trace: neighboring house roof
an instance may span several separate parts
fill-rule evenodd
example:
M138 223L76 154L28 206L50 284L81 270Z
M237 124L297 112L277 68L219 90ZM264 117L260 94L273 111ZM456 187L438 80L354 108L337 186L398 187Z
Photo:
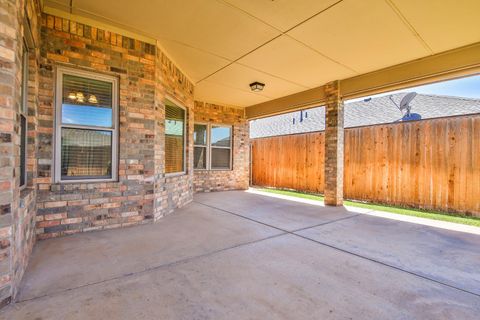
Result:
M480 99L475 99L456 97L435 95L419 94L410 102L411 109L409 118L405 117L405 112L400 111L399 106L400 102L407 92L395 94L357 101L345 104L344 119L346 128L415 120L480 113ZM310 132L325 130L325 111L323 106L310 109L306 109L307 117L300 122L300 112L298 111L281 115L250 121L250 137L254 138ZM295 123L292 122L295 117Z

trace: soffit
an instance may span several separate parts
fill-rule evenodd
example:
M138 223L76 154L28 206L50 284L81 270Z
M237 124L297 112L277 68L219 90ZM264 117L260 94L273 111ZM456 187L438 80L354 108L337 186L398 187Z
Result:
M307 88L286 80L249 68L238 63L234 63L217 72L207 79L211 82L244 91L250 94L259 95L271 99L277 96L293 93L307 89ZM256 81L268 84L261 93L252 93L250 89L249 84Z
M246 90L243 90L216 83L209 80L207 80L199 83L195 88L195 99L201 101L206 101L212 103L224 105L239 106L246 104L251 105L260 103L265 102L271 99L262 95L252 93ZM221 95L217 94L221 91ZM224 98L228 96L228 99Z
M421 1L411 0L268 0L186 0L182 1L116 0L45 0L45 6L58 8L79 17L86 17L157 40L166 53L195 84L195 99L231 105L245 106L284 96L310 88L320 86L331 80L343 79L431 55L447 49L458 47L480 41L480 20L475 16L480 10L479 0L425 0ZM266 83L265 91L260 94L249 91L248 84L254 80Z
M406 0L391 0L405 18L421 36L432 49L435 53L457 48L464 45L480 41L480 0L452 0L430 1Z
M364 73L421 57L430 53L413 35L387 3L383 0L344 0L336 6L289 32L289 35L309 45L340 63L349 67L360 73Z
M326 9L338 1L339 0L277 0L273 1L269 0L226 0L224 1L247 13L284 32L304 21L310 18L314 13L318 13Z
M196 0L182 1L160 0L156 1L140 0L133 1L129 0L73 0L73 9L80 14L84 12L94 13L121 24L147 32L162 42L162 40L174 41L187 47L193 47L231 60L250 51L279 34L277 30L269 26L221 1L214 1Z
M347 67L333 61L327 57L322 55L298 41L288 36L283 35L241 59L237 62L246 66L257 69L307 87L310 88L318 86L318 83L324 83L338 79L342 79L357 74Z

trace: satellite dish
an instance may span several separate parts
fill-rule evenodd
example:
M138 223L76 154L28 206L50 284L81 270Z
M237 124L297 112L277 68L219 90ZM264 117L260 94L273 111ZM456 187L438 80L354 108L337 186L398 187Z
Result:
M409 115L410 113L411 108L410 103L416 96L418 94L415 92L410 92L405 95L400 102L399 110L400 109L403 113L403 110L407 110L406 115Z

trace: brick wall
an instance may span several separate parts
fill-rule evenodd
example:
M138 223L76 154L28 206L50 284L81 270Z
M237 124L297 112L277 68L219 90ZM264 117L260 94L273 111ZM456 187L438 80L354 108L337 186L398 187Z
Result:
M0 2L0 259L0 306L7 304L14 297L28 262L35 239L44 239L87 231L113 228L153 222L192 200L193 192L238 189L248 188L249 154L248 127L243 110L193 101L194 86L168 58L156 43L148 43L55 16L40 13L38 1L28 1L24 11L24 0L5 0ZM53 175L55 103L54 89L56 84L55 71L59 65L111 75L119 79L119 177L117 182L67 183L55 183ZM233 170L193 172L193 125L195 121L233 125ZM166 175L164 166L165 150L165 104L166 98L187 109L186 172L178 175ZM19 189L20 162L20 95L22 68L23 23L25 11L32 30L35 48L30 51L30 62L28 78L28 101L27 188Z
M194 175L194 192L201 192L219 191L241 189L247 189L249 185L249 157L250 153L249 142L249 127L243 109L195 101L194 120L201 123L222 124L233 125L233 148L232 152L233 156L232 170L195 170Z
M32 47L29 55L28 95L27 99L28 103L27 185L24 189L20 190L20 121L22 69L23 40L27 33L23 23L25 19L30 26L34 44L38 44L39 12L39 4L35 1L6 0L0 2L0 152L0 307L10 302L17 292L18 285L26 268L35 239L35 208L36 192L35 188L36 160L36 112L37 106L36 93L38 86L38 71L37 64L39 49Z
M156 134L155 155L155 206L154 215L156 220L167 214L172 213L175 208L183 206L192 200L193 196L193 116L194 114L193 85L163 53L158 48L157 52L156 79L157 86L155 103L156 113ZM186 135L187 133L186 146L187 149L185 163L186 173L179 175L171 175L165 176L164 160L165 138L165 117L164 113L165 107L164 102L166 98L186 108L187 112Z
M143 42L103 30L50 15L42 15L42 48L39 104L39 152L37 212L37 232L40 239L86 231L127 226L149 222L170 212L176 207L185 204L192 199L191 173L175 177L165 177L163 166L164 150L164 100L167 96L177 100L191 111L193 104L193 86L187 79L159 49L156 45ZM119 144L119 182L54 184L52 174L54 119L54 101L55 67L62 65L118 76L120 89L119 110L120 119ZM188 112L189 116L193 118L193 112Z

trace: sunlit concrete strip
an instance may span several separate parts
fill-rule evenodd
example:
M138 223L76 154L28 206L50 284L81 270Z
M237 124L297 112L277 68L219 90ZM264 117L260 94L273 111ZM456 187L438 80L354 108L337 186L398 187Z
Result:
M410 216L387 212L349 206L343 206L349 211L389 219L411 223L419 224L443 229L480 235L480 229L479 227L460 224L451 222L435 220L420 217ZM296 197L265 192L252 188L251 188L245 192L247 192L261 195L271 197L287 200L318 206L325 207L325 205L323 201L300 198Z

